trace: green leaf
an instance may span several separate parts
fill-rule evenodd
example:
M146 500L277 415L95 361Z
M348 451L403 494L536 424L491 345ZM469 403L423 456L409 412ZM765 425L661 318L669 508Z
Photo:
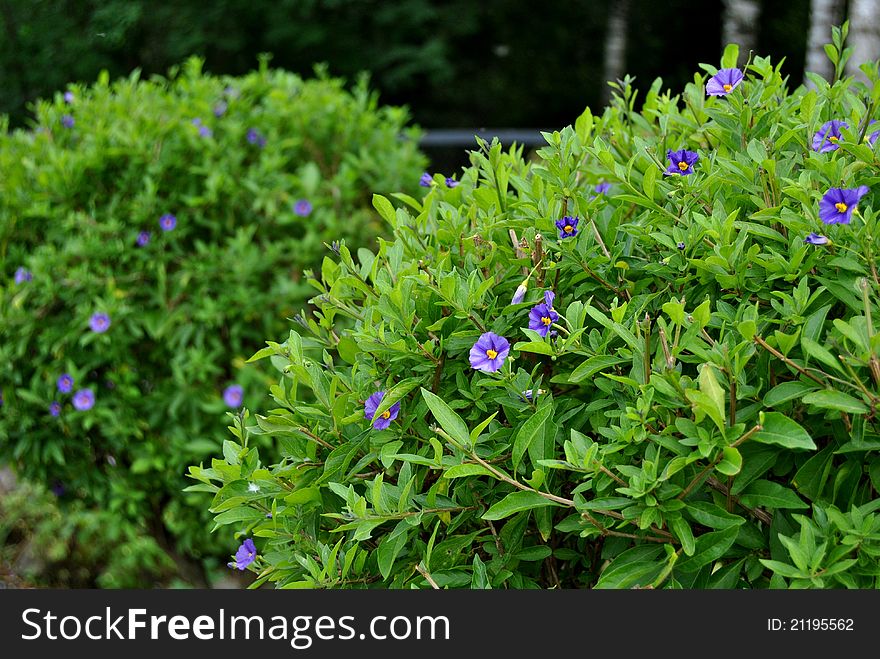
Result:
M779 412L766 412L764 416L763 428L753 435L750 441L781 446L786 448L798 450L816 450L816 446L811 437L804 428L790 418Z
M743 524L746 520L741 516L728 512L719 506L706 501L698 501L688 503L686 511L696 522L704 526L715 529L723 529Z
M520 511L553 505L559 505L535 492L527 491L518 491L507 495L504 499L491 506L487 512L481 517L485 520L500 520Z
M578 383L591 377L597 373L618 364L627 362L631 360L615 356L605 355L598 355L588 359L575 368L568 377L567 381L573 383Z
M738 526L732 526L722 530L706 533L697 538L693 556L683 560L677 564L676 569L685 572L693 572L723 556L733 544L739 532Z
M742 457L739 451L733 447L724 447L722 450L723 456L722 460L716 466L716 470L725 475L729 476L733 476L739 473L742 467Z
M739 45L735 43L728 43L725 48L721 60L721 64L722 68L735 68L737 65L739 54Z
M514 345L513 349L522 352L527 352L552 356L556 354L553 346L545 342L537 341L531 342L519 342Z
M524 454L528 448L536 438L543 436L543 428L545 423L552 413L554 409L550 404L539 410L522 424L515 437L512 450L513 469L516 470Z
M839 372L844 372L839 360L834 357L830 351L816 341L805 335L801 339L801 345L805 353L826 365Z
M870 411L868 406L864 404L861 400L842 392L833 390L822 390L810 393L803 397L803 402L826 409L831 409L854 414L866 414Z
M722 432L724 431L726 414L724 404L725 399L724 392L714 374L714 366L706 362L701 369L698 377L699 391L687 390L687 398L695 405L698 421L705 414L711 418Z
M757 480L744 489L740 496L741 503L751 507L766 507L776 509L804 509L810 506L801 500L793 490L773 481L763 480Z
M660 558L664 553L663 545L645 544L634 547L623 552L613 559L609 565L603 570L594 588L599 589L624 589L639 585L646 585L651 583L663 569L664 565Z
M765 394L762 402L765 407L774 407L792 400L800 399L806 394L817 389L817 385L813 384L808 384L798 381L780 383Z
M381 195L377 194L373 194L372 201L374 207L382 218L386 220L391 226L396 226L396 212L394 207L388 199Z
M689 524L683 517L679 517L669 520L670 528L675 537L680 541L684 552L688 556L693 556L696 548L694 537Z
M386 392L375 412L374 418L378 417L403 398L424 380L424 378L413 377L405 379L394 386Z
M476 444L479 437L482 432L491 422L496 416L499 413L496 411L472 430L469 435L472 444Z
M496 479L496 476L488 469L482 465L478 464L462 464L451 467L443 473L443 477L449 479L472 476L490 476Z
M470 447L470 438L468 429L462 418L440 398L426 389L421 388L421 393L428 406L441 428L454 440L461 445L466 447Z

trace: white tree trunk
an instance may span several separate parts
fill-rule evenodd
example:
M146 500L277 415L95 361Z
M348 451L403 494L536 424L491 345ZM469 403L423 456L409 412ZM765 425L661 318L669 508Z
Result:
M604 82L615 81L622 78L625 72L626 62L627 36L627 27L629 8L629 0L618 0L612 3L607 23L604 60ZM603 103L607 103L611 96L611 89L607 84L603 86L602 98Z
M853 48L852 56L847 64L847 72L863 80L866 78L858 69L861 64L880 58L880 0L851 0L849 10L849 43Z
M810 9L810 26L805 63L805 72L813 72L830 81L834 73L834 67L823 50L825 45L831 43L831 27L842 23L843 7L843 0L811 0ZM813 86L805 77L804 82L809 86Z
M748 58L749 52L754 50L757 42L756 35L760 10L760 3L756 0L724 0L725 11L723 15L722 36L723 42L722 46L732 43L738 44L740 48L740 59L742 63Z

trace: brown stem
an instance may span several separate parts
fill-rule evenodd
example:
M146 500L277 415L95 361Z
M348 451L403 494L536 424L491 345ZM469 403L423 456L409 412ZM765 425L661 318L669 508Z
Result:
M779 359L805 376L824 387L827 387L826 383L803 368L769 345L761 336L756 334L752 340Z

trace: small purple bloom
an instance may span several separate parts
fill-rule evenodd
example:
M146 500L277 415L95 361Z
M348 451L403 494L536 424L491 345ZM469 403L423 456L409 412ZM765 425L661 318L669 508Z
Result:
M676 245L679 250L682 251L686 248L686 244L683 242L678 242L677 245Z
M607 193L611 186L611 183L604 182L596 185L594 189L596 195L601 195Z
M387 410L374 419L375 414L385 394L384 390L373 393L365 402L364 407L364 414L366 419L373 420L372 426L376 429L383 430L388 428L393 420L397 418L401 407L401 402L395 403Z
M213 108L213 114L218 118L224 115L227 110L228 105L225 101L221 100L216 103Z
M66 491L63 483L59 480L55 480L51 488L52 493L57 497L61 497Z
M842 136L840 129L849 127L845 121L836 120L832 120L823 124L821 128L815 133L812 142L812 149L821 153L837 150L840 147L838 143Z
M257 553L254 543L252 539L246 539L239 547L235 556L235 561L228 563L228 567L232 568L236 568L240 570L245 570L249 565L253 563L256 557Z
M432 176L428 172L424 172L420 178L419 185L423 187L431 187L433 180Z
M141 231L138 235L136 240L136 244L141 247L146 246L150 242L151 236L150 232L146 231Z
M49 412L51 416L56 417L60 416L61 410L61 405L58 401L53 401L49 407Z
M305 217L309 215L313 209L312 205L307 199L301 199L296 201L293 207L294 213L301 217Z
M720 70L707 82L706 87L707 95L714 96L723 96L728 94L742 82L744 75L742 71L737 68L726 68Z
M830 242L828 238L824 236L812 232L804 239L804 243L814 245L824 245Z
M664 174L670 174L689 175L693 173L693 166L699 158L697 153L683 149L677 151L667 150L667 157L670 161L670 164Z
M223 394L224 403L231 408L237 408L241 406L243 401L243 387L237 384L229 385L224 391Z
M579 221L578 217L565 216L554 223L559 231L559 238L562 239L576 236L578 232L577 226Z
M832 188L828 190L819 202L819 217L826 224L849 224L853 213L860 199L870 191L867 186L861 186L855 189L848 189Z
M511 301L511 305L514 305L522 303L527 292L527 284L528 280L524 280L518 287L515 292Z
M501 369L510 351L510 345L507 339L492 332L483 333L470 350L469 357L470 364L474 369L486 372L495 372Z
M94 392L90 389L83 389L76 392L72 399L73 406L78 410L85 411L90 409L94 406L95 400Z
M213 130L207 126L201 125L198 130L200 136L204 138L209 138L213 136Z
M0 407L2 407L4 403L3 392L4 391L0 390Z
M74 383L74 379L70 374L64 373L57 380L57 388L59 392L64 393L69 393L72 389Z
M167 232L173 230L176 226L177 221L176 217L172 214L163 214L159 220L159 225L162 230Z
M868 142L871 147L873 147L877 140L880 135L880 130L869 133L865 137L865 141ZM869 127L878 122L875 120L871 120L868 125Z
M247 141L251 144L256 145L262 149L266 144L266 139L259 131L254 128L250 128L247 132L246 137Z
M74 94L70 91L68 91L64 93L63 98L65 103L69 104L73 104L75 99Z
M191 122L194 126L198 127L202 125L202 122L200 118L193 118Z
M16 271L14 275L14 281L17 286L25 282L28 282L32 280L32 273L24 267L19 267Z
M459 181L457 181L450 177L446 177L445 182L447 188L453 188L459 185Z
M551 325L559 320L559 315L552 306L555 295L548 290L545 294L545 301L533 307L529 314L529 329L533 330L539 333L542 337L546 337L550 330Z
M67 128L71 128L75 125L75 121L73 116L69 114L64 114L61 119L62 125Z
M546 391L542 389L538 389L537 392L533 391L531 388L522 392L521 397L524 401L531 401L537 396L543 395Z
M90 317L89 324L90 327L93 332L100 333L106 332L111 323L110 317L106 313L97 312Z

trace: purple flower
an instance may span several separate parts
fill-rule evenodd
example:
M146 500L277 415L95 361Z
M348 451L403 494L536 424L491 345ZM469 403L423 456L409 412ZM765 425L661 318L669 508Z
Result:
M311 203L305 199L301 199L296 201L293 207L294 213L302 217L306 217L310 214L313 208Z
M432 176L428 172L424 172L420 178L419 185L423 187L431 187L433 180Z
M76 392L72 399L73 406L78 410L85 411L90 409L94 406L95 400L94 392L90 389L83 389Z
M201 125L198 130L200 136L204 138L209 138L213 136L213 131L207 126Z
M146 246L150 242L151 236L150 232L146 231L141 231L138 235L136 240L136 244L141 247Z
M60 416L61 410L61 405L58 401L53 401L49 407L49 412L51 416L56 417Z
M559 231L559 238L561 239L576 236L578 232L577 226L579 221L578 217L565 216L554 223Z
M550 326L559 319L559 314L554 310L552 306L555 294L549 291L545 291L545 301L532 308L529 314L529 329L536 331L545 338L550 330Z
M604 182L596 185L594 189L596 195L599 195L607 193L611 186L611 183Z
M194 126L198 126L197 127L202 125L202 122L200 118L193 118L191 122Z
M65 128L71 128L75 125L75 121L73 116L69 114L64 114L61 119L61 123Z
M243 387L237 384L233 384L225 388L223 395L224 402L231 408L237 408L241 406L243 401Z
M812 232L804 239L804 243L814 245L824 245L830 242L828 238L824 236Z
M402 404L399 401L395 403L387 410L374 419L375 414L385 394L384 390L373 393L365 402L364 407L364 414L366 419L373 420L372 426L376 429L383 430L388 428L393 420L397 418Z
M861 186L855 189L848 189L832 188L828 190L819 202L819 217L826 224L849 224L853 213L860 199L869 192L869 187Z
M510 344L505 338L492 332L483 333L470 350L469 357L470 364L474 369L486 372L496 372L502 367L510 351Z
M527 292L528 280L524 280L518 287L515 292L513 296L511 301L511 305L514 305L522 303Z
M172 214L163 214L159 219L159 225L162 230L167 232L173 230L176 226L177 221L176 217Z
M57 380L57 388L59 392L64 393L69 393L72 389L74 383L74 379L70 374L64 373Z
M744 75L738 68L726 68L718 71L706 84L706 89L707 95L714 96L723 96L728 94L742 82Z
M676 245L679 250L682 251L686 248L686 244L683 242L678 242L677 245Z
M63 98L65 103L69 104L73 104L73 103L75 99L74 94L70 91L68 91L64 93Z
M823 124L821 128L815 133L812 142L812 149L821 153L837 150L839 147L838 143L842 136L840 129L849 127L845 121L836 120L832 120Z
M4 391L0 390L0 407L2 407L4 403L3 392Z
M14 281L17 286L21 284L32 280L32 273L24 267L19 267L15 272L14 277Z
M527 390L523 391L521 395L521 399L525 401L532 401L535 396L539 396L544 394L545 390L539 388L536 392L531 389Z
M228 105L225 101L221 100L216 103L213 108L213 114L218 118L224 115L228 107Z
M873 147L877 140L880 135L880 130L869 133L865 137L865 141L868 142L871 147ZM878 122L875 120L871 120L868 125L869 127Z
M108 329L111 323L110 317L106 314L98 312L90 316L89 325L92 331L98 333L103 333Z
M61 497L65 492L65 488L63 483L59 480L55 480L51 488L52 493L57 497Z
M670 174L689 175L693 173L693 166L699 158L697 153L683 149L677 151L667 150L667 157L670 161L670 164L664 174Z
M229 568L236 568L240 570L245 570L255 560L257 552L252 539L246 539L239 547L235 555L235 561L227 563Z
M247 132L246 137L247 141L251 144L256 145L262 149L266 144L266 139L259 131L254 128L250 128Z
M445 182L447 188L453 188L460 184L459 183L459 182L450 177L446 177Z

